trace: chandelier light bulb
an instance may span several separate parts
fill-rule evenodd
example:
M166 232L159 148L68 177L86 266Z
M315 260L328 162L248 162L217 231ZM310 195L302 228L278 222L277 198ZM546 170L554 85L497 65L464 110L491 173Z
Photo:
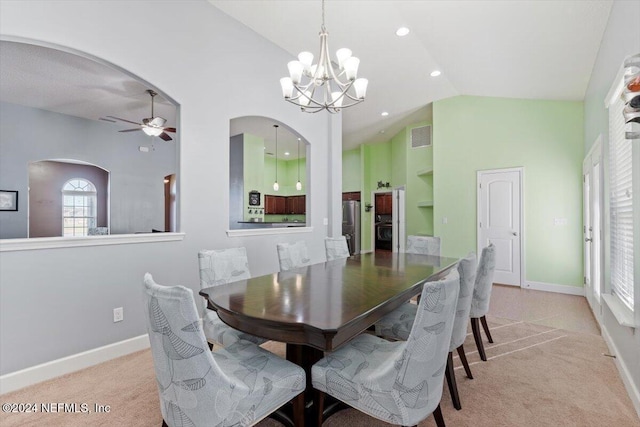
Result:
M289 74L290 72L290 77L294 85L295 84L299 84L301 79L304 66L303 65L300 61L290 61L288 64Z
M304 51L299 54L298 57L299 62L303 64L304 70L308 72L313 62L314 55L310 52Z
M352 56L352 52L350 49L346 48L341 48L336 51L336 56L338 60L338 64L340 69L344 69L344 62L349 58Z
M291 98L293 94L293 92L294 86L291 78L289 77L285 77L280 79L280 81L284 98Z
M354 85L356 96L358 99L362 99L363 100L365 98L368 84L368 80L364 78L359 78L354 81Z

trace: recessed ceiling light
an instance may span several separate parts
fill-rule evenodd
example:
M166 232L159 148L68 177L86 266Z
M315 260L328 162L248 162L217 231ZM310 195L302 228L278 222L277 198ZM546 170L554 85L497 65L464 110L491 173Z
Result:
M378 133L383 134L385 133L385 130L382 130Z
M441 71L437 70L435 70L430 73L431 78L432 77L436 77L441 75Z
M289 156L291 154L289 152L285 152L284 154L285 156Z
M409 28L405 27L401 27L396 30L396 35L400 37L406 36L410 32Z
M382 116L386 117L387 115L388 117L389 113L385 111L386 112L382 112L381 115Z

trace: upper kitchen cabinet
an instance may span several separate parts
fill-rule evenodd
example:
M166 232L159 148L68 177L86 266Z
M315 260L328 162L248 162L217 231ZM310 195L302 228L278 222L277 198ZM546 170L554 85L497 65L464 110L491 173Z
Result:
M392 193L379 193L375 195L375 213L385 215L392 215Z

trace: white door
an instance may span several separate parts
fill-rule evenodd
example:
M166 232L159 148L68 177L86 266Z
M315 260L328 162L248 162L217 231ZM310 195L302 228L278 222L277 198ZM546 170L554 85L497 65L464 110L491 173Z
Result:
M405 191L404 187L399 187L401 188L394 189L392 195L392 234L393 232L392 249L393 252L405 252L405 227Z
M600 137L596 142L583 162L583 214L584 260L584 274L585 294L593 312L596 317L600 317L600 295L602 280L602 189L601 181L602 175L602 159Z
M493 243L496 249L496 266L494 279L495 283L521 286L521 255L522 251L521 214L522 201L521 192L522 168L478 172L478 257L483 248Z

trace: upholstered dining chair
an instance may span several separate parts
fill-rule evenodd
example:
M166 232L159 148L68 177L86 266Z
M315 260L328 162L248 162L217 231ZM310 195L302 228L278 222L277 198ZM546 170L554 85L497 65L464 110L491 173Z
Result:
M348 247L345 236L339 236L341 237L333 238L329 237L325 238L325 245L326 257L327 261L331 261L336 259L347 258L350 256L349 248Z
M444 374L452 331L459 289L459 273L454 269L443 280L425 283L415 319L407 340L391 342L369 334L362 334L323 358L312 367L312 383L318 391L319 413L321 417L325 393L371 416L390 423L406 426L416 425L433 413L436 423L440 427L444 426L440 405Z
M200 325L192 290L182 286L167 287L156 284L150 273L144 275L144 291L147 324L164 426L184 426L225 425L249 426L255 424L292 399L297 420L303 421L304 405L304 393L306 379L304 370L296 365L247 341L238 341L231 346L212 352L207 349L207 342Z
M306 243L303 241L298 241L294 243L281 243L277 244L277 250L279 261L280 271L286 271L297 268L310 265L311 264L311 260L308 254L308 249Z
M473 379L463 345L466 338L476 272L476 256L473 252L458 262L457 269L460 278L459 287L459 293L452 335L449 350L445 375L454 407L460 411L461 407L453 363L453 350L457 351L468 378ZM406 340L412 328L418 307L416 304L406 303L397 309L381 319L376 324L376 335L389 339L398 340Z
M407 238L407 245L405 251L406 253L427 255L431 255L440 256L440 237L434 236L423 236L409 235Z
M216 250L201 250L198 254L200 281L201 289L251 278L246 251L244 247ZM203 315L203 327L205 335L210 343L215 343L225 347L232 344L241 339L258 344L263 343L267 340L234 329L223 322L215 311L208 309L206 300L201 298L204 310Z
M480 321L490 344L494 342L490 333L486 319L486 314L488 313L496 261L495 246L492 243L482 250L476 274L473 296L471 304L470 317L474 339L480 356L483 361L487 360L481 335L479 324Z

